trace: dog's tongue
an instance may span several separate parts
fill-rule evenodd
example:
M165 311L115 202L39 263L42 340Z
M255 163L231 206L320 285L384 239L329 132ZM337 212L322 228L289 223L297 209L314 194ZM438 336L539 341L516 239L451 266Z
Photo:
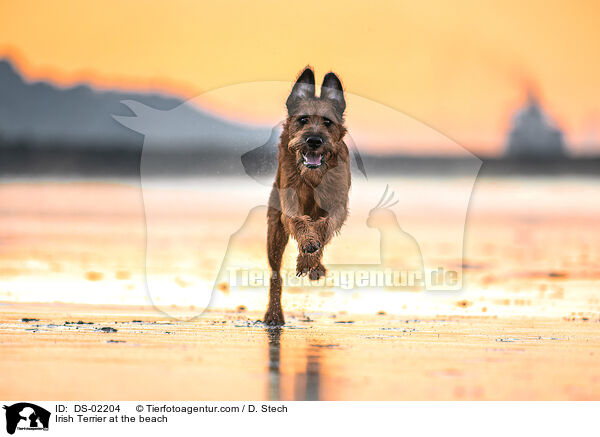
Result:
M321 164L321 155L309 154L308 154L304 156L305 160L305 163L309 165L313 165L317 166Z

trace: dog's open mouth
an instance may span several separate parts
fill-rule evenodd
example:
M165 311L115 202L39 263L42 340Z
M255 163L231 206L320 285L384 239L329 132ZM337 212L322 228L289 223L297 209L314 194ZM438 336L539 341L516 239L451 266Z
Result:
M305 154L303 154L304 161L303 162L304 165L309 168L317 168L321 166L322 162L322 154L313 152L308 152Z

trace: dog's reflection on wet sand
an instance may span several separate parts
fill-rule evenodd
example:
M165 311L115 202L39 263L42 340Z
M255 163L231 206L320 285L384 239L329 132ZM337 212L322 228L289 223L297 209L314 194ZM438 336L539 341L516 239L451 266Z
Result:
M303 372L295 371L293 378L294 387L293 394L293 400L319 400L320 365L321 353L317 345L308 344L305 352L306 364ZM271 327L264 329L268 339L268 365L269 371L267 395L268 399L276 401L283 400L282 391L282 371L281 367L282 355L282 338L286 338L284 332L285 328L277 327Z

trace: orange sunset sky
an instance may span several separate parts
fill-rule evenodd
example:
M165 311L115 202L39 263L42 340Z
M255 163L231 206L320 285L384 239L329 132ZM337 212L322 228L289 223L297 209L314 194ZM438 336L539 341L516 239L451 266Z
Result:
M189 98L205 91L241 82L269 80L292 80L306 63L315 67L319 79L329 69L339 72L347 91L387 105L428 124L473 151L490 155L501 151L510 115L523 101L528 84L536 89L549 113L565 131L568 144L579 152L600 139L600 3L596 1L524 1L364 2L335 1L265 2L172 0L168 1L134 0L70 1L0 0L0 56L9 57L29 79L48 79L65 86L85 81L99 87L143 90L156 89Z

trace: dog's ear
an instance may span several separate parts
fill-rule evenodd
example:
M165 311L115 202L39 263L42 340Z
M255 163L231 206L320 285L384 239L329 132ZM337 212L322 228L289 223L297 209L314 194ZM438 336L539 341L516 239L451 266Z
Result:
M306 67L304 71L300 74L287 100L286 105L289 113L292 113L298 101L302 99L314 97L315 95L315 78L314 73L311 67Z
M332 72L325 75L321 90L320 99L327 99L332 100L340 116L342 115L346 107L346 103L344 98L343 89L341 82L337 76Z

